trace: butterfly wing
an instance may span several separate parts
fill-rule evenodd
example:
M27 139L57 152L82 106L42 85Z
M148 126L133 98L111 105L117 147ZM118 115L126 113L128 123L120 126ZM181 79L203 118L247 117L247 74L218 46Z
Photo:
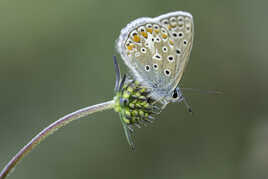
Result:
M185 30L187 18L187 24L192 21L192 16L188 13L179 11L177 12L170 13L154 18L140 18L133 21L122 30L117 43L117 49L126 64L137 79L148 87L153 89L153 98L158 99L165 98L169 93L172 90L176 87L180 80L185 66L186 66L189 56L192 44L192 37L189 32ZM187 44L183 44L184 40L188 42ZM179 25L183 22L183 28ZM192 24L190 27L190 32L192 29ZM178 37L174 37L175 32ZM180 36L182 31L183 37ZM183 19L181 23L181 19Z
M171 80L169 86L173 88L170 89L172 90L177 86L181 79L184 71L189 60L190 55L193 43L194 33L193 17L190 13L184 12L178 11L180 12L174 12L162 15L158 17L160 24L167 28L171 38L174 43L171 53L175 56L175 64L176 62L175 72L176 76L175 76L174 80Z

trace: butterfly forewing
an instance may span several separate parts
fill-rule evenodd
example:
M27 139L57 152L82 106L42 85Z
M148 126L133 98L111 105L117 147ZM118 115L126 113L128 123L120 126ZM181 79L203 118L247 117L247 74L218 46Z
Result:
M175 72L174 70L175 75L173 79L170 82L168 86L170 86L172 91L175 87L176 87L181 79L182 76L185 68L189 60L191 50L193 42L193 20L192 16L188 13L182 12L173 12L175 13L171 13L157 17L160 19L161 26L162 25L168 30L171 43L171 49L170 55L175 57L175 62Z

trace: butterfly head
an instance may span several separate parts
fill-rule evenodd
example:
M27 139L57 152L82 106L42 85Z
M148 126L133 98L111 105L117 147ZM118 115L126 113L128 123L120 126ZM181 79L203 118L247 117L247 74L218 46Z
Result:
M165 99L167 102L168 103L172 102L175 103L181 102L183 98L182 92L181 92L179 87L176 87L175 89L170 92L169 93L165 98Z

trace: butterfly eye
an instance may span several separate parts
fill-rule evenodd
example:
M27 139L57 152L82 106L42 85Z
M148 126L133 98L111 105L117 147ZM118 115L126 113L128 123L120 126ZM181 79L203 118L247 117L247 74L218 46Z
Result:
M172 98L176 99L177 97L178 99L178 94L176 90L174 90L172 94Z
M184 40L183 43L185 45L187 45L187 40Z

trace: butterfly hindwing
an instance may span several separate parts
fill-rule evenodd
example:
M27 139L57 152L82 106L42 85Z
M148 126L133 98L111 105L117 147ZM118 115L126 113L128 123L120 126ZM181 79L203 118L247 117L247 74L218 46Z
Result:
M122 29L121 34L117 43L117 48L122 58L136 78L139 81L147 85L148 87L153 89L153 95L156 98L165 98L178 84L182 76L185 67L189 59L193 38L193 23L192 16L188 13L179 11L177 12L170 13L154 18L140 18L135 20L128 24L126 28Z

